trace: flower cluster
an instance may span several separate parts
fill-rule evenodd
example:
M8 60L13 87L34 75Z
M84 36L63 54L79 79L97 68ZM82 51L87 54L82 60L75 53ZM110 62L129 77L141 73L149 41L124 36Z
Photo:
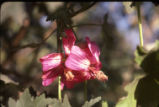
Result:
M87 36L86 38L86 42L82 43L75 44L76 39L71 29L67 29L66 31L65 29L66 37L63 37L62 42L63 42L63 46L65 53L56 53L48 54L48 55L41 58L40 59L40 60L42 64L43 73L42 78L43 81L42 82L43 86L47 86L51 84L58 76L61 76L61 84L62 90L64 85L68 88L73 88L74 84L82 82L86 80L95 79L97 79L103 81L108 79L108 77L100 70L101 68L101 63L99 59L100 52L98 46L94 43L96 42L91 42L89 38Z

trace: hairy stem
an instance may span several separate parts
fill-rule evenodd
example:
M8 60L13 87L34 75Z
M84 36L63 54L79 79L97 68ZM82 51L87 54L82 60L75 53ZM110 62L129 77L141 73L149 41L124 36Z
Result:
M142 22L141 17L140 8L140 4L137 3L136 7L137 9L138 20L139 32L140 42L140 46L143 47L143 38L142 29L142 25L141 20Z
M59 76L58 79L58 98L61 103L61 76Z

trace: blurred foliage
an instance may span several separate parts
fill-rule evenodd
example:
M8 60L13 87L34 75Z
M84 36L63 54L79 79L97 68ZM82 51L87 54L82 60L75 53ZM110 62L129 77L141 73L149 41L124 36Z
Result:
M20 87L21 86L16 85L12 83L9 83L5 84L5 82L1 80L0 81L0 87L1 87L0 91L0 95L4 95L2 96L0 96L1 97L0 102L1 104L5 104L8 100L9 97L11 97L15 99L18 99L18 92L22 90Z

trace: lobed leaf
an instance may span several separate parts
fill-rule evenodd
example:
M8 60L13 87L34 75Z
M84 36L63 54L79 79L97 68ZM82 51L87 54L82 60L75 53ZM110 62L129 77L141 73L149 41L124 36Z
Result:
M57 99L50 98L46 98L45 95L46 94L43 94L34 98L35 97L32 97L29 91L29 89L26 89L23 94L22 94L17 102L13 99L11 98L9 98L8 105L10 107L47 107L48 104L49 106L49 104L57 102Z
M101 100L101 97L96 97L98 98L91 99L90 101L86 101L82 107L91 107L95 104Z

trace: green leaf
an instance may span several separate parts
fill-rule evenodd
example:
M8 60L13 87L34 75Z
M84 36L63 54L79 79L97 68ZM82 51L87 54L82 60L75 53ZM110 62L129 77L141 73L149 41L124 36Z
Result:
M159 48L158 50L150 52L149 53L144 59L141 64L141 66L144 71L145 72L149 74L158 75L159 75Z
M35 98L35 100L33 102L34 107L45 107L52 102L53 102L53 99L49 98L45 98L45 94L43 94Z
M152 48L149 52L144 50L145 49L141 47L137 47L137 50L135 52L135 60L136 62L144 71L145 72L148 74L157 75L159 75L159 65L158 67L159 63L159 41L156 41L155 46L154 44L154 48Z
M106 101L102 101L102 107L108 107L108 105Z
M136 106L140 106L143 107L148 106L157 107L158 104L159 106L159 95L158 91L159 89L158 85L159 77L159 41L156 41L154 45L152 45L153 47L150 51L146 53L147 54L143 56L142 54L138 52L138 56L136 56L136 59L138 59L139 62L138 63L143 70L147 75L138 82L137 87L135 91L135 98L137 99L137 103L138 105ZM139 59L140 59L142 60L139 61Z
M137 48L135 52L135 61L138 65L142 65L141 64L145 57L147 52L146 51L143 47L137 46Z
M58 101L60 100L53 100L55 101L51 103L53 104L49 104L49 107L71 107L71 106L68 99L67 95L65 95L63 101L63 102Z
M116 107L130 107L131 104L131 107L136 107L136 102L134 94L135 92L136 87L138 83L139 79L143 77L143 75L139 75L141 76L136 76L134 80L129 84L125 87L125 89L128 93L127 97L123 98L125 99L119 100L119 101L116 105Z
M41 96L36 96L35 98L31 96L30 91L29 93L29 89L26 89L23 94L22 94L17 102L13 99L11 98L9 98L9 102L8 103L9 107L45 107L50 104L58 101L56 100L58 99L47 98L46 99L45 94L39 95Z
M149 74L147 75L139 81L135 91L135 97L137 100L137 105L138 103L137 107L158 107L159 103L159 85L155 82L154 77L154 75L149 75Z
M101 97L96 97L98 98L91 99L90 101L86 101L82 107L92 107L93 105L101 100Z
M9 97L8 106L11 107L16 107L16 101L14 99L10 98Z
M22 95L21 95L19 100L17 102L16 107L34 107L33 104L32 98L30 94L28 89L26 89Z
M71 106L68 99L67 95L65 94L63 102L63 107L71 107Z

